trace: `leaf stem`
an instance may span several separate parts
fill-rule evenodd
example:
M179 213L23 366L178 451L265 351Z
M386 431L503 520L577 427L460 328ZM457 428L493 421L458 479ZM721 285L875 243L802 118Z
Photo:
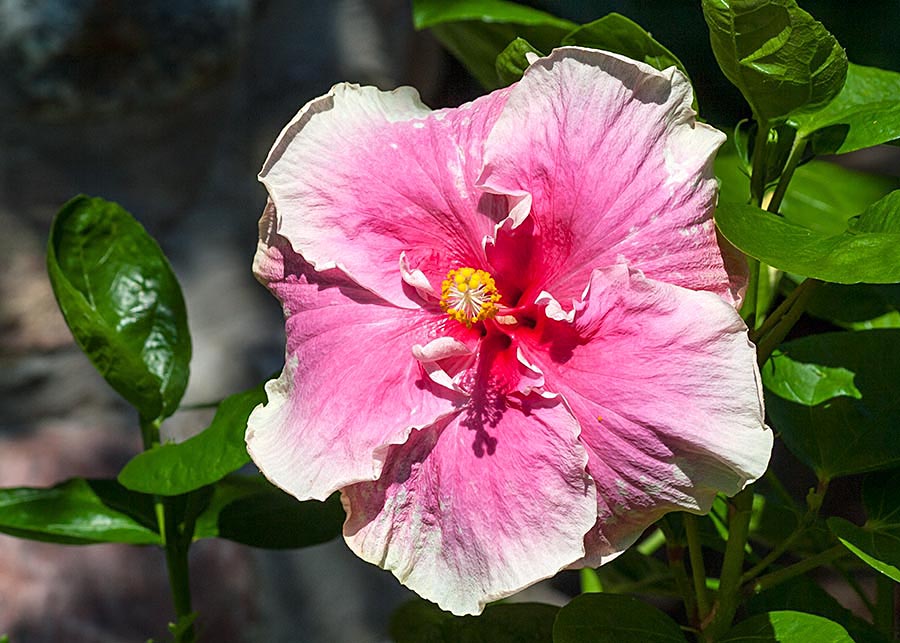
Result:
M842 545L836 545L815 555L776 571L760 577L746 587L744 594L757 594L820 566L827 564L847 554L848 550Z
M770 129L767 124L757 121L757 129L752 160L750 190L751 188L751 198L757 206L762 207L766 183L766 172L767 146Z
M174 503L177 498L166 498L162 499L165 510L165 553L170 585L176 617L176 624L173 630L176 643L193 643L195 639L194 627L190 622L193 618L192 611L188 559L189 546L193 535L193 524L190 525L189 532L179 528L177 512Z
M726 545L716 605L713 617L706 634L707 638L714 641L721 637L730 627L737 609L740 596L740 582L742 574L746 544L749 531L749 525L752 513L753 487L749 485L730 500L731 509L729 519L729 535Z
M161 423L160 419L152 420L148 420L142 417L140 419L140 425L143 449L148 450L160 442L160 435L159 431Z
M829 484L828 479L820 479L816 488L810 490L807 496L807 510L798 522L796 528L760 561L741 576L741 584L746 584L757 576L786 552L807 530L816 521Z
M710 604L706 584L706 574L699 534L697 519L695 515L684 513L684 520L685 531L688 547L693 584L698 616L701 623L707 618L710 612Z
M750 332L749 339L757 345L757 361L760 366L764 364L793 327L802 315L813 292L822 282L815 279L806 279L795 288L758 329Z
M783 171L779 179L774 192L771 197L766 207L767 211L777 214L787 190L789 184L798 165L806 146L806 140L800 136L795 136L790 152Z

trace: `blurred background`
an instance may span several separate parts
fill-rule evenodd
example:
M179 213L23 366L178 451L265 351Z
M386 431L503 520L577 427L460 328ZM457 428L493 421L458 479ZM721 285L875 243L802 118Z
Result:
M136 419L77 349L55 305L43 263L50 220L63 202L80 192L120 202L160 241L183 285L195 349L186 404L214 401L257 382L280 368L284 356L280 306L254 281L250 269L265 192L254 177L279 130L303 104L342 79L387 88L410 83L431 107L455 106L480 94L477 84L428 35L412 29L410 0L0 0L0 486L45 486L73 476L112 476L141 447ZM410 595L388 574L357 560L340 541L296 552L264 552L213 539L192 547L192 582L203 640L222 642L385 641L388 615ZM22 541L0 535L0 634L9 633L12 643L73 641L111 643L163 638L171 610L162 552L107 544L76 548ZM682 59L691 74L706 117L727 129L746 115L740 95L723 79L712 58L698 1L690 0L549 0L528 3L582 23L616 10L638 22ZM900 49L889 24L900 25L900 1L867 2L864 18L855 4L838 0L800 1L838 37L852 61L900 71ZM844 158L857 166L900 177L896 149ZM210 418L202 412L184 412L170 420L163 430L177 439L196 431ZM559 600L566 578L532 589L531 599Z

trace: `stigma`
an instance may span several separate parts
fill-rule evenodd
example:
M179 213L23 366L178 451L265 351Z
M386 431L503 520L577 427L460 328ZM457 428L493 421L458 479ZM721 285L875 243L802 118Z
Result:
M499 310L497 303L500 299L494 280L488 272L468 267L450 270L442 284L440 307L452 318L470 327L475 323L494 317Z

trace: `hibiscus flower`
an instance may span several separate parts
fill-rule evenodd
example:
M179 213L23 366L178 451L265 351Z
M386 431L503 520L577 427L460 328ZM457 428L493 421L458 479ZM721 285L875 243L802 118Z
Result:
M246 439L253 461L272 482L300 499L324 499L339 489L346 511L344 539L358 556L391 571L407 586L454 614L479 613L487 602L505 597L564 568L602 565L631 545L650 524L672 509L706 513L716 492L733 494L765 472L773 438L765 426L755 350L735 309L745 282L738 259L722 254L711 217L717 196L711 161L724 136L694 119L690 84L674 67L661 72L617 54L563 47L531 63L520 82L457 108L431 111L406 86L391 92L342 83L305 106L280 134L259 176L270 193L253 270L282 303L286 317L286 365L280 377L267 384L268 403L252 412Z

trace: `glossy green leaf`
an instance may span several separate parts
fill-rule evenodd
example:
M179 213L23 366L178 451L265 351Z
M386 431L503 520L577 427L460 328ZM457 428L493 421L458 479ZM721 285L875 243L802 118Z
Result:
M824 106L838 94L844 84L848 63L844 51L824 26L800 8L794 0L702 0L702 6L715 56L724 74L742 93L760 122L770 124L784 120L789 114L816 110Z
M578 26L574 23L519 3L505 0L413 0L413 19L415 28L419 30L450 22L469 21L480 21L492 23L504 23L528 26L538 26L551 25L561 29L572 29Z
M855 373L842 367L831 367L813 363L798 362L777 349L763 367L763 378L767 389L781 398L807 406L815 406L834 397L843 395L859 399L863 396L854 384Z
M852 217L900 186L900 181L894 178L850 170L830 162L814 160L797 168L779 211L787 221L819 232L836 235L843 233ZM716 157L715 170L720 183L720 202L747 204L750 196L749 173L730 144Z
M249 462L244 437L248 417L254 408L266 400L263 383L251 389L231 396L221 402L209 427L195 436L181 443L167 443L140 453L127 463L118 476L119 482L127 488L145 493L171 496L185 493L213 483Z
M815 290L807 304L806 310L810 315L827 320L839 326L853 330L865 330L875 328L900 328L900 284L857 284L853 285L833 284L822 284Z
M575 598L560 610L553 629L553 643L581 643L588 641L595 643L687 643L677 623L658 609L634 597L623 595L602 593L598 594L584 594Z
M900 425L900 404L895 385L900 381L900 330L882 329L869 331L828 333L810 336L782 344L776 364L763 369L767 413L789 449L803 462L825 479L900 465L900 440L896 440L896 427ZM789 384L785 381L798 373L803 374L799 382ZM827 391L833 392L835 396L824 400Z
M860 215L849 220L847 229L839 234L829 234L807 228L752 206L725 202L719 204L716 213L716 223L721 233L734 245L747 254L781 270L836 283L894 283L900 280L900 191L895 191L867 208Z
M434 604L420 600L415 600L403 605L395 611L391 619L390 630L394 643L496 643L509 641L519 643L551 643L553 639L553 623L558 611L557 607L538 603L490 604L480 616L457 617L441 610Z
M850 170L826 161L813 161L800 167L796 171L780 208L780 212L789 222L828 234L842 234L853 215L859 213L900 186L898 179Z
M273 549L301 548L322 543L340 535L345 516L338 493L324 502L312 501L301 502L272 485L260 476L230 475L215 484L212 498L208 506L198 519L195 528L195 538L220 537L254 547Z
M638 24L626 17L617 13L611 13L601 18L586 24L569 33L563 40L562 44L606 50L644 62L657 69L661 70L674 66L687 76L687 70L678 58L670 51L656 40Z
M534 54L540 57L542 53L535 49L532 45L522 38L515 38L498 56L495 63L497 75L502 85L508 85L518 81L523 75L525 70L529 65L527 58L527 54Z
M855 643L888 643L889 639L870 624L842 605L808 575L799 576L753 596L744 604L749 616L776 610L792 610L820 616L840 624L845 628Z
M27 539L66 544L93 544L107 542L135 544L160 544L161 540L156 530L152 499L125 489L112 480L89 480L76 478L48 488L14 488L0 489L0 532Z
M177 407L187 383L191 348L184 303L178 282L160 248L139 223L119 205L102 199L78 196L66 203L57 215L51 228L47 259L49 276L59 306L77 342L110 385L135 407L146 420L168 417Z
M866 511L867 519L865 526L860 527L841 518L833 517L827 520L829 528L851 552L875 569L900 583L900 468L867 476L863 486L863 505Z
M508 44L520 36L541 51L549 51L558 46L564 36L579 25L527 6L501 0L415 0L413 4L414 23L417 29L430 28L435 35L469 70L482 85L491 90L503 86L497 75L495 61Z
M791 116L789 120L804 138L818 138L816 149L818 153L845 153L900 139L900 73L850 63L845 84L835 99L819 111Z
M723 643L855 643L844 627L837 623L820 616L801 612L789 611L775 611L756 615L740 623L719 640Z
M827 521L830 530L849 550L868 565L900 584L900 528L892 531L881 530L877 531L867 530L839 517L831 517Z

